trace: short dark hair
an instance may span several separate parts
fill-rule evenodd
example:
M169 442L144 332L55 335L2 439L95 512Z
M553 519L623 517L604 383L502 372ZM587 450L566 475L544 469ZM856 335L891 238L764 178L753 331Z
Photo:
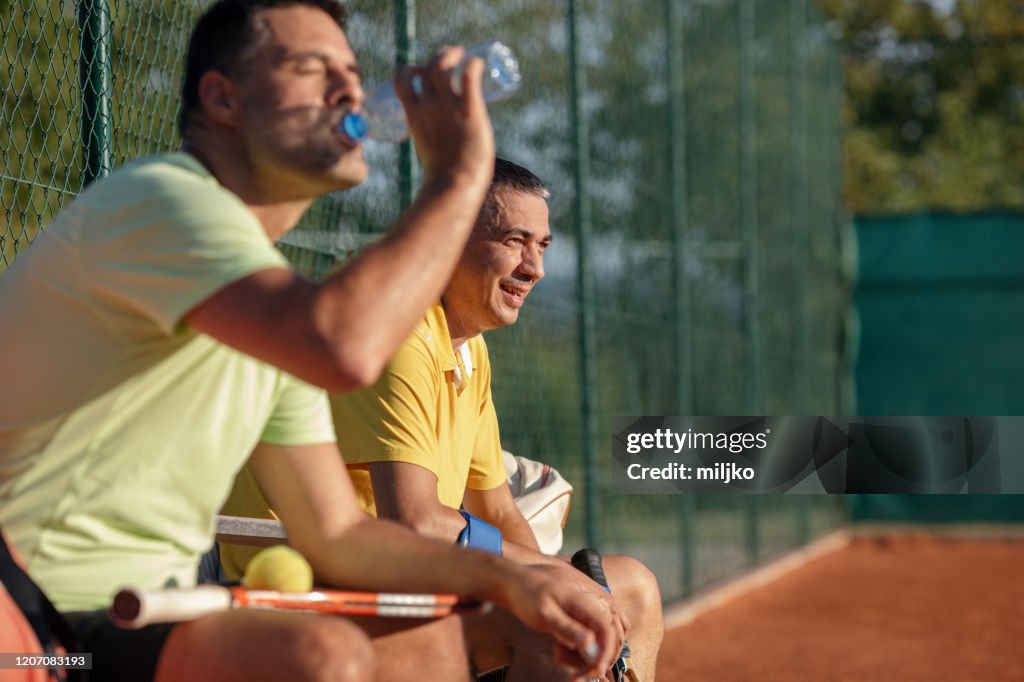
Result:
M550 193L540 178L528 169L512 162L496 157L493 176L476 223L476 228L481 229L494 225L501 205L502 198L498 192L511 192L532 195L546 200L550 197Z
M186 58L181 94L181 108L178 120L179 132L184 133L192 113L200 109L198 86L201 78L207 71L215 70L230 74L236 74L254 48L260 44L263 34L257 18L265 10L282 7L305 6L321 9L344 30L348 15L345 5L337 0L218 0L206 10L197 22L190 37Z
M532 172L524 167L502 158L496 158L494 172L488 194L489 196L499 189L510 190L537 196L544 199L550 198L550 193L540 178Z

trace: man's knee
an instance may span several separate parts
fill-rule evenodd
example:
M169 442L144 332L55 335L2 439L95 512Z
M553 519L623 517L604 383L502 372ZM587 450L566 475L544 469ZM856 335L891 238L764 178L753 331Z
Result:
M657 607L660 613L661 598L660 591L656 576L641 562L631 557L619 555L607 557L605 561L613 591L621 600L625 599L642 604L647 608L653 608Z
M310 618L309 622L298 628L292 634L288 649L294 653L294 666L299 679L327 682L368 682L374 679L374 655L371 643L359 628L346 621L323 617L319 618Z
M160 655L156 678L157 682L176 682L183 679L216 679L226 681L295 679L340 682L367 682L374 677L374 656L369 640L356 625L341 619L265 611L236 610L177 625L168 637Z
M447 617L428 624L424 626L425 636L424 641L433 653L446 658L463 662L467 661L467 655L466 636L463 623L459 617Z
M460 682L469 680L469 668L462 624L458 617L448 617L431 622L397 621L382 619L375 623L370 619L361 620L360 625L366 628L372 639L376 654L378 678L382 680L442 680L454 682Z
M485 672L506 666L511 662L514 648L525 643L532 648L536 648L536 643L526 642L530 638L538 640L544 636L527 628L510 612L504 609L496 609L487 614L466 617L464 621L466 641L469 657L474 669L479 672Z

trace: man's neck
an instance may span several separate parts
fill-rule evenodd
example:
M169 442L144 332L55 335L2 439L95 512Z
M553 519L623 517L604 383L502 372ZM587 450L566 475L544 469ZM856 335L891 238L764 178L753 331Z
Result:
M461 346L473 337L479 335L479 331L474 331L463 325L456 311L450 309L444 302L444 297L442 296L441 306L445 313L445 319L449 333L453 349L457 350Z
M294 227L313 201L311 197L281 197L278 188L272 187L272 183L261 181L248 161L219 142L216 137L198 134L185 138L181 149L192 155L214 176L221 185L238 196L257 217L271 241L276 241Z

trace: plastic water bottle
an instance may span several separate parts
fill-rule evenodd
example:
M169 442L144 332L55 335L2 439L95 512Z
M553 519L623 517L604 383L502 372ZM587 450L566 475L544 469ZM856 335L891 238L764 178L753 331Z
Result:
M355 142L368 138L381 142L399 142L408 138L409 132L404 109L394 90L393 84L389 82L374 88L365 98L361 113L349 112L343 118L340 124L341 131ZM461 91L462 73L467 61L473 57L481 57L485 63L482 87L484 100L488 102L497 102L508 98L518 90L521 80L518 61L509 47L499 41L490 41L467 48L463 61L457 66L452 75L452 88L457 92Z

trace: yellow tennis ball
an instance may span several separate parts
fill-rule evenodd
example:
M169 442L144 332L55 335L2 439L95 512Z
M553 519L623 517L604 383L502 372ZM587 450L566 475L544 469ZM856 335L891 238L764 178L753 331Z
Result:
M284 592L310 592L313 586L313 574L310 565L300 553L285 545L278 545L260 551L248 564L242 583L245 587L252 589L272 590Z

